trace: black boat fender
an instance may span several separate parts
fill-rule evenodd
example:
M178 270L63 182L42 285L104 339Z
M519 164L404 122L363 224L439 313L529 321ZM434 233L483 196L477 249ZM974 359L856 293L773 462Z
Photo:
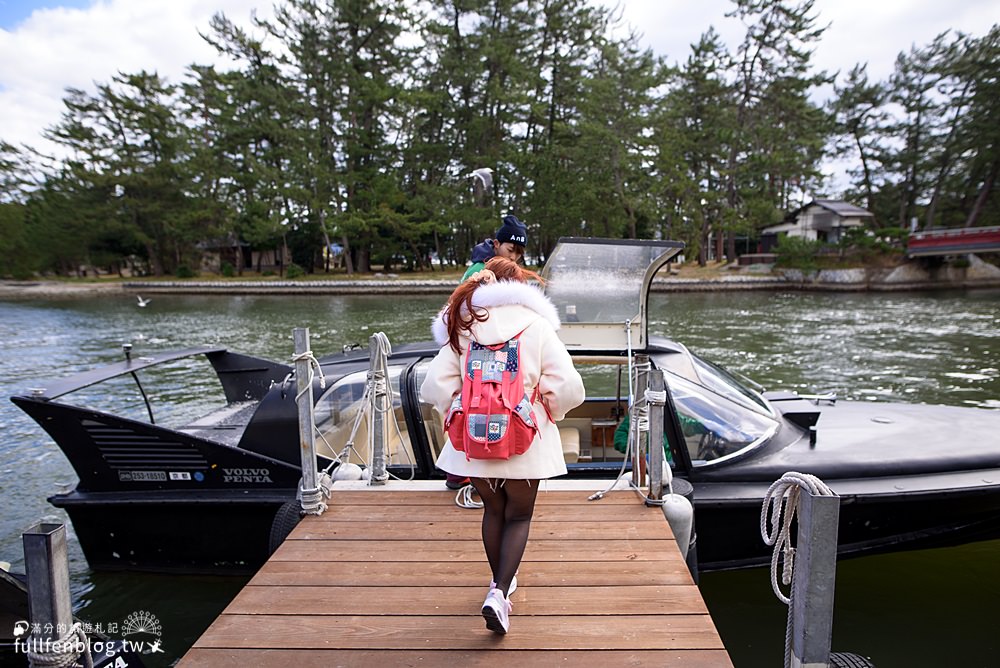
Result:
M297 500L292 500L281 505L277 511L272 522L269 538L269 555L274 553L300 521L302 516L301 503Z

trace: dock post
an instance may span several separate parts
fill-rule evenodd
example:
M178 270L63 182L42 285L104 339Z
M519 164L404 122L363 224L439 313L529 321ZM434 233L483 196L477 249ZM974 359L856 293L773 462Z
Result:
M311 353L309 328L293 328L293 336L295 357L296 397L298 416L302 478L300 491L303 511L314 512L313 504L307 502L307 496L316 496L319 491L317 464L314 436L314 409L310 361Z
M58 654L79 656L84 653L89 660L89 653L83 640L74 634L70 591L69 584L66 530L64 524L38 523L22 534L22 540L27 576L27 584L29 599L29 614L32 627L38 629L27 642L32 653L29 657L32 666L39 665L31 658L33 654L48 655Z
M630 428L636 436L632 453L632 464L631 481L637 488L644 485L645 459L646 448L643 437L644 432L648 439L648 407L646 396L649 380L648 376L650 367L648 356L643 354L635 354L635 375L634 402L632 410Z
M789 668L816 668L829 666L832 634L840 500L839 496L815 495L804 488L799 498L798 514L799 525L795 557L795 572L792 584L789 620L792 629Z
M387 385L388 381L387 373L386 352L382 345L383 341L388 342L383 333L375 333L369 339L370 362L369 372L370 413L373 427L369 430L369 450L372 454L372 470L369 484L373 486L384 485L388 479L385 440L385 410L392 410L392 405L385 406L388 399Z
M663 467L665 460L664 450L662 446L665 398L661 398L665 390L663 370L658 369L650 369L648 376L648 382L649 386L647 396L649 407L649 490L648 497L653 500L662 500L663 484Z

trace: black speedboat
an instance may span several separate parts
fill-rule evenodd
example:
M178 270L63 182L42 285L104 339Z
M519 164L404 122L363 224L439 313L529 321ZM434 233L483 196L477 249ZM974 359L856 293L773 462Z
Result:
M653 276L682 246L674 242L562 239L545 267L546 291L564 318L561 335L586 380L588 400L560 422L570 477L593 478L595 491L622 469L624 456L612 447L613 434L628 408L630 365L640 355L665 372L668 394L664 438L670 449L674 475L693 484L700 570L735 568L765 563L770 555L759 534L759 509L768 486L789 470L817 475L841 496L839 552L848 555L951 544L1000 537L1000 412L981 409L848 401L765 391L688 351L681 343L647 335L646 303ZM255 571L287 531L285 510L295 498L301 471L293 368L218 348L198 348L132 359L64 379L11 399L51 434L80 477L75 489L49 499L67 512L93 569ZM168 427L136 416L124 417L67 402L73 393L113 379L149 377L183 359L204 356L212 366L225 395L223 406L181 426ZM444 478L432 464L446 442L436 410L421 400L418 389L437 346L428 343L396 346L387 362L394 407L384 425L389 473L402 478ZM320 359L326 387L313 380L319 466L326 467L336 461L367 466L367 422L355 420L364 407L369 351L357 350Z

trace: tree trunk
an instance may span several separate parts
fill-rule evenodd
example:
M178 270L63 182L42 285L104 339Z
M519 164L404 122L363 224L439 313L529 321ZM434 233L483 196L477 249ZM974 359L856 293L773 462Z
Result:
M343 247L342 253L344 258L346 272L349 276L355 272L351 246L346 235L342 235L341 239Z
M971 211L966 220L964 227L974 227L991 194L995 183L998 170L1000 170L1000 157L997 157L992 164L989 172L981 188Z

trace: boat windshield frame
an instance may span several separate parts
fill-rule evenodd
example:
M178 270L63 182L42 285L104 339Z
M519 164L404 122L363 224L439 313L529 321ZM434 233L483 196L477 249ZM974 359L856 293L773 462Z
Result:
M647 323L648 297L652 281L657 272L684 248L684 243L677 241L609 239L595 238L561 237L557 243L541 272L545 285L545 294L557 308L561 323L558 335L570 351L613 351L620 353L629 348L641 350L645 348L648 340Z

